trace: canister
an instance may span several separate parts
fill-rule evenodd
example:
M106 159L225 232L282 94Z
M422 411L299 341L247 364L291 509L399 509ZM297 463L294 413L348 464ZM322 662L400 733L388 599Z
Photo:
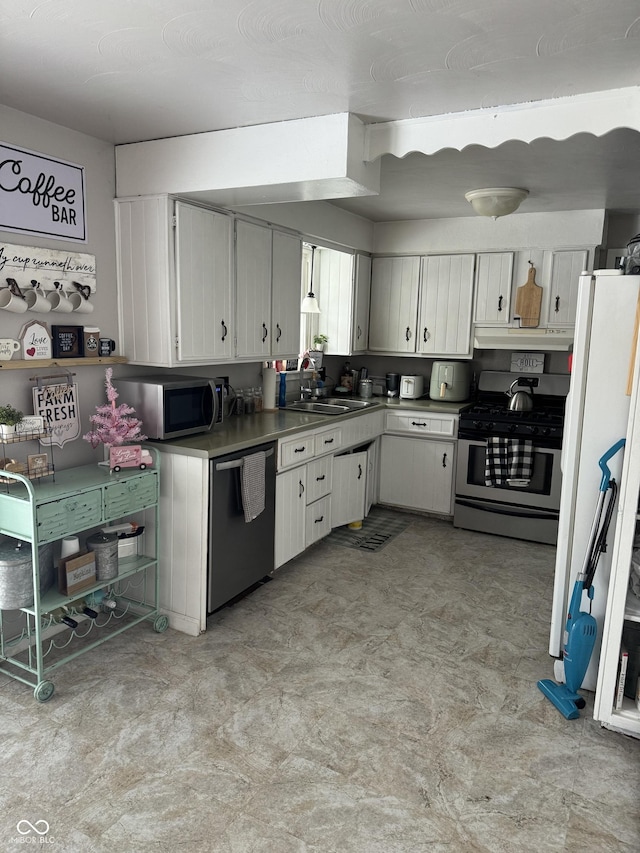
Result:
M118 576L118 537L116 533L109 533L99 532L87 538L86 545L88 549L95 552L96 574L96 580L100 581L109 580Z
M16 609L33 606L34 600L32 554L32 547L28 542L6 537L0 540L0 609ZM53 547L51 543L39 547L38 551L39 563L39 579L40 595L44 594L53 584L54 577L53 554Z
M373 391L373 383L371 379L366 378L360 380L358 387L359 392L359 396L364 398L368 398L372 397Z

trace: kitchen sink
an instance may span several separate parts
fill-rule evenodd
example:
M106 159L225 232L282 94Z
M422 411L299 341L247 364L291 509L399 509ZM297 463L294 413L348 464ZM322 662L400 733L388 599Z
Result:
M298 400L287 404L285 408L288 410L302 411L316 414L339 415L377 405L373 402L354 400L348 400L329 398L325 400Z

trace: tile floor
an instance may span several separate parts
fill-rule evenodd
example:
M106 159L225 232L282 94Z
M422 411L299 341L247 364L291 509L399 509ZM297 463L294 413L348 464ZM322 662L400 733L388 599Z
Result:
M0 779L0 850L25 849L25 837L35 835L22 820L44 831L51 850L100 851L192 850L225 853L472 853L483 851L582 851L600 853L640 850L640 742L600 728L590 717L591 700L579 721L566 722L535 688L537 678L552 675L552 662L546 652L554 549L457 530L445 521L413 516L409 527L382 550L370 554L321 542L279 572L275 580L210 619L210 630L197 640L171 630L158 636L146 622L56 672L56 693L48 704L36 704L29 688L0 674L3 770Z

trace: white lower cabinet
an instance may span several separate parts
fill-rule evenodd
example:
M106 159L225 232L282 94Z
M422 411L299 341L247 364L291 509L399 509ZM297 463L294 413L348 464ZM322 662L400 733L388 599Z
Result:
M307 469L305 465L278 474L276 478L275 568L278 568L302 552L306 546L306 507Z
M306 546L308 547L330 533L331 529L331 506L332 496L327 496L316 501L307 507L306 512L306 523L305 527L306 539Z
M383 435L381 441L381 451L379 497L381 503L449 515L452 511L452 500L455 442L407 437Z
M333 473L334 487L331 506L331 527L338 527L356 521L362 520L366 514L365 508L368 467L368 454L366 450L337 456L333 459Z

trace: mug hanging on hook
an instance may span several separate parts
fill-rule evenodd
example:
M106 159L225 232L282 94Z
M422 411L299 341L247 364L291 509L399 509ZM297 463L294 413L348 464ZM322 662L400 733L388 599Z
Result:
M36 280L31 280L31 289L27 291L24 298L25 298L29 310L38 313L48 313L51 309L51 304L41 288L40 283Z
M48 294L47 298L50 303L52 312L53 311L64 313L68 313L73 310L73 306L70 300L65 293L61 282L54 282L54 286L56 289Z
M7 278L7 288L0 289L0 308L15 313L24 313L28 307L25 297L14 278Z
M69 301L71 302L73 311L77 313L91 313L95 307L89 298L91 294L91 288L88 286L75 281L71 283L76 288L76 292L69 294Z

